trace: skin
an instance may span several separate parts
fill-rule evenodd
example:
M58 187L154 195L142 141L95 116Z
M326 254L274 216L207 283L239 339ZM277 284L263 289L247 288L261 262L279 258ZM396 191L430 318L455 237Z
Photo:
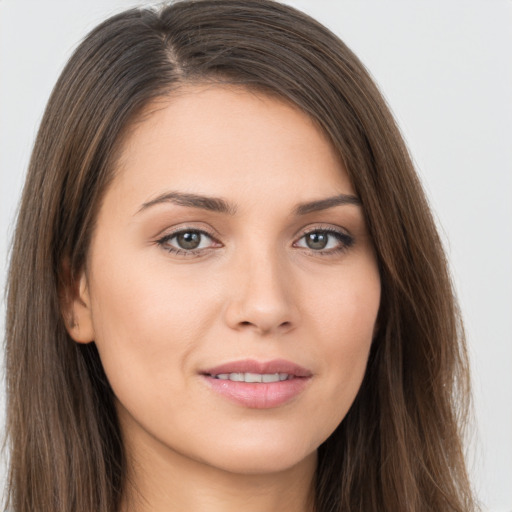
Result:
M128 484L123 505L123 511L302 511L312 510L310 499L318 446L332 433L350 408L362 381L373 336L380 299L380 281L375 256L360 204L341 204L297 215L297 205L343 194L356 196L345 169L327 139L305 114L281 100L229 86L189 86L151 106L143 120L135 125L124 142L121 161L100 209L88 257L70 308L74 323L69 332L78 343L95 342L114 394L129 461ZM256 409L235 403L211 389L200 371L242 358L263 361L285 359L308 369L312 376L298 395L278 407ZM232 212L219 212L157 199L171 191L225 199ZM180 247L175 231L205 230L198 251L169 252ZM328 244L323 250L307 245L306 231L322 235Z

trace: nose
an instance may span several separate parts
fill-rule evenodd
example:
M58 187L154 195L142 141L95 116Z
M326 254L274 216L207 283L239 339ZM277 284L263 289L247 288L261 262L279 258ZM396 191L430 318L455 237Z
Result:
M268 251L263 253L253 254L249 257L239 257L240 261L231 267L231 279L228 279L230 288L227 293L229 298L225 310L225 321L229 327L238 331L251 331L260 335L272 335L283 334L292 330L298 325L299 317L297 305L297 299L292 276L286 262L274 251L274 255Z

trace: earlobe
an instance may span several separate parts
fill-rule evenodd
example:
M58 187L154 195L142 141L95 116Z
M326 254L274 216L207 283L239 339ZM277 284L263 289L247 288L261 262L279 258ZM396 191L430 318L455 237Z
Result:
M74 283L67 287L61 297L63 315L68 333L75 342L85 344L94 341L95 336L94 331L92 317L90 297L88 283L85 271L82 271L78 280Z

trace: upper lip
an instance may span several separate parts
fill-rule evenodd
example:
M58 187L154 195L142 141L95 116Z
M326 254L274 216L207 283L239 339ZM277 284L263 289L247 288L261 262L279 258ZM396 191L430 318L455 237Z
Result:
M249 359L241 360L229 362L205 370L200 373L207 375L214 375L236 373L244 373L267 374L284 373L298 377L312 377L312 372L305 368L292 362L282 359L278 359L267 361L260 361Z

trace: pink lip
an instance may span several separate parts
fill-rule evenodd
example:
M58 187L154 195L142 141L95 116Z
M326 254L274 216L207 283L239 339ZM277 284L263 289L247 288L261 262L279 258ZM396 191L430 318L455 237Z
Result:
M211 389L230 400L245 407L259 409L274 408L285 404L301 393L310 381L313 373L308 370L287 360L275 360L264 362L252 360L242 360L223 364L201 372L203 377ZM285 373L294 377L288 380L269 383L250 383L216 379L215 375L230 373L253 373L264 374Z

